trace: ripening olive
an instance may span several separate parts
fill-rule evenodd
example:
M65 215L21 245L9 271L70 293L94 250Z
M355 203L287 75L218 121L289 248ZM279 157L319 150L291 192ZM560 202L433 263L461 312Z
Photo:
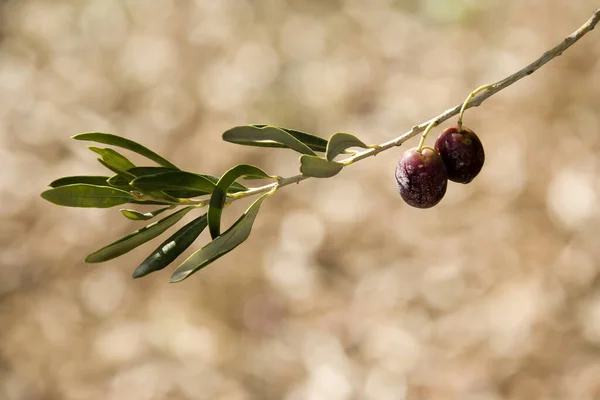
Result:
M435 149L439 154L445 164L448 175L448 179L452 181L465 184L470 182L478 175L482 168L485 160L485 156L483 146L477 135L471 130L463 126L460 132L456 126L446 128L436 140Z
M414 207L421 208L429 208L434 206L440 202L446 192L447 186L447 173L443 162L439 154L431 148L425 147L420 153L416 147L408 150L403 154L398 163L395 172L397 186L400 194L406 203Z

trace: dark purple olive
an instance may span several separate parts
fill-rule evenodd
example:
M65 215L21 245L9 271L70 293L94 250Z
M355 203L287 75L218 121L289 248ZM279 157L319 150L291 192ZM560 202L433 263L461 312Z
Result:
M471 130L463 126L460 132L456 126L445 129L435 142L435 149L439 154L443 161L446 167L448 175L448 179L454 182L466 184L470 182L478 175L482 168L485 160L485 155L482 143L476 134Z
M434 206L440 202L446 192L447 186L447 172L441 157L432 149L426 147L419 153L417 148L410 149L405 152L400 159L397 165L395 173L396 181L399 192L401 196L407 204L417 208L429 208Z

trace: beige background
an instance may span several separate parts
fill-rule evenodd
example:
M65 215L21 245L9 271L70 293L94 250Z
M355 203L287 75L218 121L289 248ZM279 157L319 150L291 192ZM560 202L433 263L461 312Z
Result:
M394 399L600 399L600 221L598 216L600 127L600 32L594 31L548 66L466 113L465 123L481 135L488 157L482 174L470 186L452 184L440 206L427 211L408 208L397 194L392 171L405 146L357 164L332 179L307 181L285 188L264 203L249 241L235 251L181 284L167 284L172 268L135 281L129 277L136 265L156 246L154 242L103 265L84 265L85 255L143 225L125 220L117 210L60 209L38 197L50 181L65 175L103 173L94 154L68 136L85 131L109 131L144 143L188 170L218 175L237 163L253 163L273 174L290 175L297 172L297 155L290 151L242 147L222 142L219 135L229 127L247 123L267 123L328 135L338 131L352 132L368 143L385 142L463 100L472 88L498 80L527 64L581 25L598 5L596 1L455 1L105 0L6 0L0 3L0 302L0 399L149 399L295 400ZM247 203L227 208L226 223L234 221ZM208 239L205 231L195 248ZM433 139L449 122L432 132Z

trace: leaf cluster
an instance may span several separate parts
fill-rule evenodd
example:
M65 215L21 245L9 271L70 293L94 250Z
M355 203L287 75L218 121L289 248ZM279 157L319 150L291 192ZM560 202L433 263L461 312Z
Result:
M147 256L133 272L133 277L138 278L165 268L194 243L207 226L212 240L184 260L172 273L170 282L179 282L236 248L248 238L263 201L280 187L283 178L268 174L257 166L242 164L236 165L219 177L182 170L165 158L144 146L129 139L108 133L92 132L72 136L74 140L94 142L112 147L87 146L99 156L98 161L111 173L104 176L80 175L63 177L50 183L51 188L41 193L42 198L59 206L107 208L129 204L135 205L156 206L150 212L127 208L120 209L121 215L133 221L149 221L159 216L163 217L89 254L84 261L91 263L98 263L114 259L161 235L191 212L205 210L166 239ZM303 176L321 178L331 177L340 172L346 164L333 159L342 154L354 154L349 148L354 147L369 148L361 140L347 133L336 133L328 140L312 134L268 125L246 125L232 128L223 134L224 141L242 145L289 149L301 153L299 170ZM230 227L222 232L220 220L227 203L255 194L261 194ZM114 148L122 149L136 153L151 161L153 165L136 165ZM275 182L259 187L251 188L239 182L240 179L267 179Z

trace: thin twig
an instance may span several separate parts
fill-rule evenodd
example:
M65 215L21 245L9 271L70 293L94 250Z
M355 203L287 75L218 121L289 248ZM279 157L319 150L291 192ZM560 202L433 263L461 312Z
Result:
M493 84L486 90L473 97L465 108L477 107L490 97L534 72L553 59L559 56L567 49L593 29L600 20L600 9L598 8L587 22L553 48L543 53L541 57L525 67L509 76ZM378 154L391 148L399 146L421 132L432 123L436 126L459 113L463 103L445 111L439 115L414 127L409 131L396 138L355 154L342 161L345 166L361 160ZM282 179L277 182L229 195L228 203L242 198L266 192L276 187L278 188L302 181L311 177L300 174Z

